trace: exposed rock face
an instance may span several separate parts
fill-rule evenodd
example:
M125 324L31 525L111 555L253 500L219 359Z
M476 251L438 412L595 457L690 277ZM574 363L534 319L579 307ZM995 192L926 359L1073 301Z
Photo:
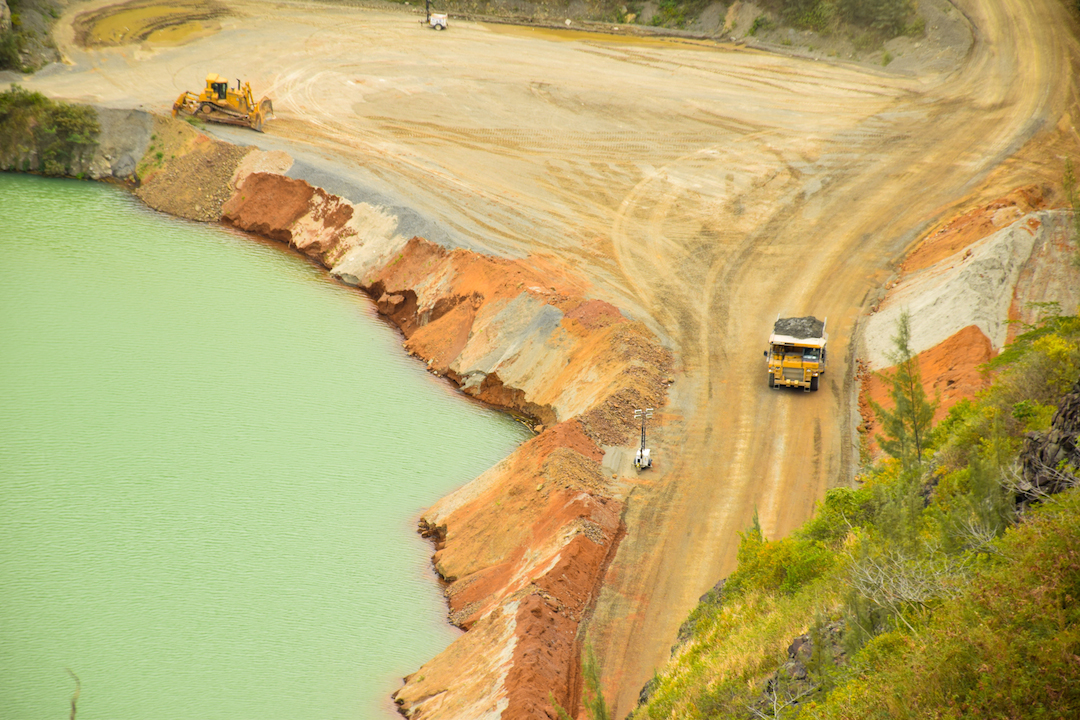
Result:
M407 351L427 359L431 372L448 377L479 399L529 414L548 428L495 468L437 504L422 517L422 530L436 539L435 567L446 581L452 621L472 633L509 637L494 626L514 623L514 647L487 647L487 652L512 656L510 666L487 667L490 682L487 693L506 700L502 718L554 718L549 693L564 707L575 708L579 698L577 628L595 600L599 582L621 536L622 503L614 498L600 467L599 443L625 444L635 433L632 408L660 405L671 359L640 324L630 322L608 303L584 298L585 284L540 259L509 261L441 247L416 237L402 245L389 243L385 254L366 246L352 250L332 272L368 291L384 313L404 331ZM409 677L395 697L405 715L417 718L450 717L448 709L468 702L470 689L460 683L461 667L474 643L464 638Z
M1020 456L1024 486L1027 490L1018 495L1018 503L1027 503L1044 495L1057 493L1080 484L1080 379L1069 394L1065 396L1052 420L1050 430L1046 433L1029 433L1025 440L1023 450Z
M0 69L4 70L9 69L20 72L33 72L48 63L60 60L60 56L51 38L51 33L58 7L56 3L49 0L22 0L16 3L9 0L0 0L0 32L13 31L20 33L18 61L15 67ZM11 7L15 7L18 17L18 25L16 26L12 14Z
M403 242L366 243L349 251L332 272L346 282L360 286L376 299L379 309L403 330L408 351L427 359L431 371L455 380L465 392L490 403L524 412L548 426L580 415L591 438L603 444L622 444L634 432L633 407L656 407L662 401L670 356L640 323L627 321L617 309L603 301L586 298L587 285L540 258L507 261L459 249L448 250L419 237Z
M239 190L222 208L222 221L243 230L289 244L330 269L350 251L374 240L385 241L395 239L396 219L367 204L354 205L306 182L270 172L251 172L244 176L246 160L240 163L236 173L241 177ZM266 164L274 159L267 154L261 154L253 165Z
M1004 197L956 217L925 238L900 265L900 276L865 322L863 356L874 370L887 366L897 319L905 308L911 316L911 347L916 354L929 349L972 324L987 337L996 353L1028 325L1035 322L1043 311L1032 303L1058 302L1063 313L1072 313L1080 302L1080 272L1070 260L1075 250L1070 240L1071 212L1047 209L1055 198L1050 188L1033 185L1016 189Z
M910 275L964 251L976 242L1009 226L1034 211L1046 209L1053 198L1052 189L1042 186L1030 185L1016 189L1004 197L954 218L922 241L919 245L902 263L903 275Z
M145 154L155 121L149 113L136 110L119 110L98 106L90 106L99 129L89 142L61 160L59 168L53 168L41 157L42 149L35 138L34 129L39 121L31 121L28 131L7 137L11 145L0 147L0 169L82 177L98 180L109 179L132 181L136 177L137 162Z
M611 304L587 297L588 284L543 258L504 260L397 234L397 219L378 208L349 202L299 180L253 169L259 163L244 158L236 169L240 189L222 206L222 222L290 244L325 265L342 281L360 287L374 299L378 310L403 331L406 351L425 360L432 373L447 377L475 398L534 417L544 429L501 463L426 511L419 531L435 543L434 565L445 582L451 622L468 632L410 676L394 697L403 714L415 718L555 718L551 699L574 713L580 700L580 625L592 608L603 574L621 539L623 504L602 469L600 444L626 444L636 435L633 407L662 407L672 357L640 323L630 321Z
M448 584L446 590L452 622L470 632L409 677L394 697L405 715L415 718L484 716L448 712L471 704L476 696L502 699L500 713L486 716L512 718L554 718L549 692L562 707L573 708L579 699L577 662L580 652L578 627L597 594L602 575L620 540L622 503L609 497L608 482L598 467L602 452L585 435L578 420L569 420L530 440L504 461L431 508L421 519L422 532L436 540L435 567ZM474 658L476 654L506 658L500 665ZM462 684L462 667L468 667L469 684ZM477 648L474 632L488 639ZM478 676L486 678L478 696Z
M97 115L101 127L101 131L93 157L84 172L92 179L112 178L127 181L135 176L138 162L146 152L153 130L154 124L152 116L144 111L132 110L120 110L96 106Z
M959 216L928 237L902 263L900 277L865 324L863 356L867 361L861 372L860 411L864 419L862 429L872 434L876 425L867 400L872 399L888 407L888 387L868 371L886 368L898 317L905 308L911 316L911 349L916 352L927 395L941 399L934 421L939 421L956 402L986 387L989 380L978 370L1029 324L1036 323L1042 310L1032 302L1058 302L1062 312L1073 312L1080 302L1080 273L1070 260L1075 249L1069 239L1071 214L1065 211L1044 209L1053 198L1050 189L1032 185L1020 188L1003 198Z

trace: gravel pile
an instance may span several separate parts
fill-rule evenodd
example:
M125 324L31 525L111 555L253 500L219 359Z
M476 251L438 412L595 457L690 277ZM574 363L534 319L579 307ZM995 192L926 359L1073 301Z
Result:
M785 335L797 338L819 338L823 336L824 322L813 316L791 318L780 318L775 322L773 330L774 334Z
M146 182L135 193L150 206L170 214L194 220L214 222L220 219L222 205L234 194L231 179L236 168L245 155L254 148L248 147L238 147L216 141L209 141L198 146L190 153L170 159Z

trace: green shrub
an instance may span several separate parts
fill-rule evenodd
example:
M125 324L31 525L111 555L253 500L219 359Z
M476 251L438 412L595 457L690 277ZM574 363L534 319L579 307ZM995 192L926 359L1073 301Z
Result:
M0 32L0 70L22 70L22 66L20 56L20 52L24 46L25 38L21 32L14 30L10 30Z
M914 14L914 8L910 0L838 0L836 7L838 15L845 21L853 25L866 28L890 38L904 33L909 24L909 20Z
M756 515L752 527L742 534L738 551L738 569L728 579L724 589L725 594L736 596L749 590L758 590L768 593L778 593L789 596L829 570L834 563L835 553L819 541L795 536L776 541L767 541L764 537Z
M747 34L754 37L760 29L766 31L774 29L776 26L775 22L770 19L765 15L759 15L753 22Z
M878 508L870 489L863 487L858 489L846 488L837 488L827 491L824 500L817 508L813 518L805 523L797 532L798 536L813 542L819 542L834 547L854 528L863 526L872 519Z
M19 167L23 170L37 170L49 175L71 175L94 148L100 129L96 112L90 107L55 102L38 93L28 91L16 85L0 94L0 150L0 164L4 167ZM37 157L36 167L31 167L29 158L32 154Z
M1062 718L1080 715L1080 602L1080 493L1069 491L1056 503L1033 514L1029 521L1009 531L999 544L1000 556L970 578L963 595L942 604L919 634L886 633L867 643L854 658L849 679L816 708L812 716L822 718L878 717L901 718L942 717L987 717Z

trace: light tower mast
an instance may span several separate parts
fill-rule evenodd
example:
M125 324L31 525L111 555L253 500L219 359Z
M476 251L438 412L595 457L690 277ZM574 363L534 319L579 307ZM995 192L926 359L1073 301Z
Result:
M646 421L653 416L653 408L647 408L643 409L635 409L634 414L635 419L641 418L641 441L639 449L635 456L634 465L636 469L641 470L650 468L652 464L650 451L646 446Z

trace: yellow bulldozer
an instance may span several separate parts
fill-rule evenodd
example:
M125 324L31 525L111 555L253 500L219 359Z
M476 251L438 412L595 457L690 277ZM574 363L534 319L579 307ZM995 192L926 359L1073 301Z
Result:
M228 80L215 73L206 76L206 87L199 95L186 91L179 96L173 106L172 113L174 117L181 113L214 122L247 126L259 132L263 132L263 125L274 114L271 100L265 97L255 103L249 83L237 80L236 89L230 89Z

